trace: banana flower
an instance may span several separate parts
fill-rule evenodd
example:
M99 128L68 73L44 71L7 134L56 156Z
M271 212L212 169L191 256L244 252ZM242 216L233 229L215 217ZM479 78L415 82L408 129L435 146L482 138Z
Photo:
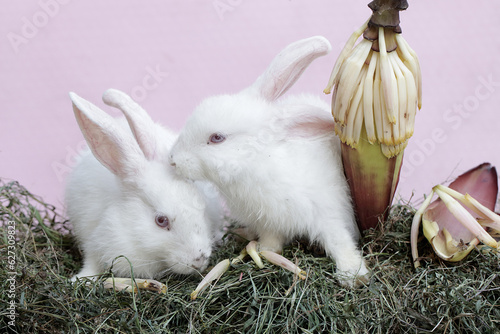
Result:
M345 172L351 191L360 229L363 230L377 226L379 220L386 220L398 182L403 158L403 152L413 134L416 110L421 107L422 85L420 68L417 56L402 36L398 12L408 7L407 0L375 0L368 5L373 12L371 18L352 34L336 61L328 84L324 91L328 95L333 89L332 102L332 113L336 122L335 131L342 143L341 153ZM355 46L356 41L362 36L362 40Z

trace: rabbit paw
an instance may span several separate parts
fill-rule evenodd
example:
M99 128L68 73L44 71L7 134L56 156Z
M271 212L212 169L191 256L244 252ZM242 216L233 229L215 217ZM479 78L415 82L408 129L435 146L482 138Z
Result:
M366 266L363 259L359 265L354 265L347 268L338 267L337 272L338 279L341 285L348 288L357 288L368 284L370 279L370 272Z

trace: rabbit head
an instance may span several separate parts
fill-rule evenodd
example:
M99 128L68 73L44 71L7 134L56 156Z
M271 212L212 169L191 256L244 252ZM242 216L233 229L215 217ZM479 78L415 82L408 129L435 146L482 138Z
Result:
M94 156L101 165L90 156L87 162L82 161L75 171L67 190L67 210L83 249L86 262L98 262L93 264L83 264L103 271L102 266L111 264L116 256L125 255L134 266L135 276L144 278L159 277L168 272L188 274L204 270L207 266L213 243L211 227L204 199L194 184L178 177L165 160L176 136L151 120L148 114L129 97L118 90L109 90L102 96L106 104L119 108L125 114L127 121L120 122L89 102L74 94L70 93L77 122ZM123 265L114 263L114 271L126 273L129 269L129 265L123 261Z
M326 133L331 134L333 129L333 119L325 110L329 107L318 98L310 97L305 98L306 102L297 100L295 104L284 109L278 100L296 81L311 62L318 57L327 54L331 48L329 42L323 37L317 36L295 42L289 45L277 55L265 72L249 87L234 95L221 95L208 98L199 105L188 120L171 153L171 162L180 174L192 179L207 179L217 184L230 182L248 171L248 162L254 159L256 153L264 146L284 140L292 140L298 137L314 137Z

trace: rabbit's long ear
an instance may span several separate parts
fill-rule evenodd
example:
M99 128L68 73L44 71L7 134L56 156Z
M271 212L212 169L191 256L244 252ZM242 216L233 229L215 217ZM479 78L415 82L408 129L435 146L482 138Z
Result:
M131 134L118 124L115 119L91 103L71 91L70 96L72 101L74 113L79 126L91 150L96 158L109 170L116 175L123 178L134 173L141 164L141 160L144 156Z
M157 127L146 111L129 96L123 92L115 89L108 89L103 95L103 100L106 104L119 109L123 112L126 118L139 146L148 160L154 160L157 153L157 138L156 131Z
M247 90L257 93L269 101L274 101L287 91L296 81L313 60L330 52L331 46L327 39L321 36L316 36L297 41L289 45L276 56L263 74Z

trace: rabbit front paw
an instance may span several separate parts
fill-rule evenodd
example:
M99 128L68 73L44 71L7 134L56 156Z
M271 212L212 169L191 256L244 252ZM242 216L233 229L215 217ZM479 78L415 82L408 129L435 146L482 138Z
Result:
M368 284L370 280L370 272L366 266L365 261L361 259L361 263L355 264L338 266L336 274L341 285L348 288L357 288Z

